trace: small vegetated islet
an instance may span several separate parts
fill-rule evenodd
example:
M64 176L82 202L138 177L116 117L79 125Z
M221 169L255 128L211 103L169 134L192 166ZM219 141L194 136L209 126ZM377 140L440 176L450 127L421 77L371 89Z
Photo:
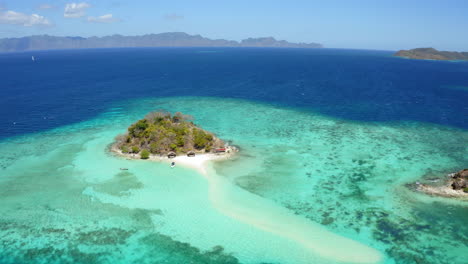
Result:
M171 152L180 153L187 153L192 151L198 153L211 152L218 148L224 147L225 143L213 134L198 127L193 122L193 117L178 112L173 115L171 113L162 111L148 113L144 119L139 120L128 128L127 133L117 136L115 146L124 153L129 154L140 154L141 159L148 159L151 154L166 154Z

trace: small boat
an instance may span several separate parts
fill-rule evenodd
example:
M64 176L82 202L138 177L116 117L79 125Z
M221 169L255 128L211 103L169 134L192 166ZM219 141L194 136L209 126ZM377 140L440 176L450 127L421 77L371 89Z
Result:
M171 168L175 167L175 162L172 162L171 164Z
M35 59L33 55L31 58L32 61L35 61Z
M128 170L128 168L120 168L120 170Z

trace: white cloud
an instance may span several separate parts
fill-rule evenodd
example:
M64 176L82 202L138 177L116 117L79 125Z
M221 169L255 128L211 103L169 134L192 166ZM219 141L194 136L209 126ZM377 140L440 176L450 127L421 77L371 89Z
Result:
M172 21L180 20L184 19L184 16L173 13L172 14L168 14L164 16L164 19Z
M101 16L95 17L91 17L93 16L88 17L87 20L88 22L99 23L108 23L117 22L120 20L116 18L111 14L106 14Z
M18 12L12 11L3 11L5 12L0 11L0 24L11 24L15 25L32 26L38 25L39 26L51 26L52 24L49 20L44 17L37 14L32 14L30 15Z
M90 7L91 6L87 3L83 2L81 3L70 3L66 4L64 12L64 17L69 18L79 18L85 16L86 16L86 9Z
M49 4L40 4L38 7L37 5L37 9L44 10L50 9L54 8L54 6Z

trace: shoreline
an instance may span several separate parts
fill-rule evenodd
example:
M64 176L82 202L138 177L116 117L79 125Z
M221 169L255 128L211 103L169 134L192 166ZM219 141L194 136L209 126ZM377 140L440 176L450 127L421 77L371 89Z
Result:
M215 161L226 160L233 157L237 151L232 148L230 152L220 153L197 153L192 157L188 157L187 154L177 156L173 158L170 158L165 155L158 155L150 154L149 159L141 159L139 154L134 154L124 153L113 145L108 150L118 156L133 160L153 161L165 163L169 165L174 161L176 166L180 165L184 167L193 169L205 176L207 173L206 163L210 161Z
M461 190L454 190L450 185L438 186L433 186L425 184L419 183L415 183L416 185L416 190L423 193L433 196L449 198L461 198L461 200L467 200L468 202L468 193L466 193Z
M468 174L468 169L464 169L457 172L447 174L444 178L436 178L435 180L431 180L432 183L441 181L440 185L417 182L415 184L415 190L419 191L429 195L442 197L449 198L458 198L462 200L468 200L467 184Z

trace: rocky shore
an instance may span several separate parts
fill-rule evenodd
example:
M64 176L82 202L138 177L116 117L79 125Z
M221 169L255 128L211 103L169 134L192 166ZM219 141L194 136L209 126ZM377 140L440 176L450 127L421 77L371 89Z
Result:
M415 183L417 190L428 194L437 196L457 198L461 198L468 199L468 169L464 169L459 172L448 174L446 178L441 186L437 186L430 184L426 184L418 182Z

